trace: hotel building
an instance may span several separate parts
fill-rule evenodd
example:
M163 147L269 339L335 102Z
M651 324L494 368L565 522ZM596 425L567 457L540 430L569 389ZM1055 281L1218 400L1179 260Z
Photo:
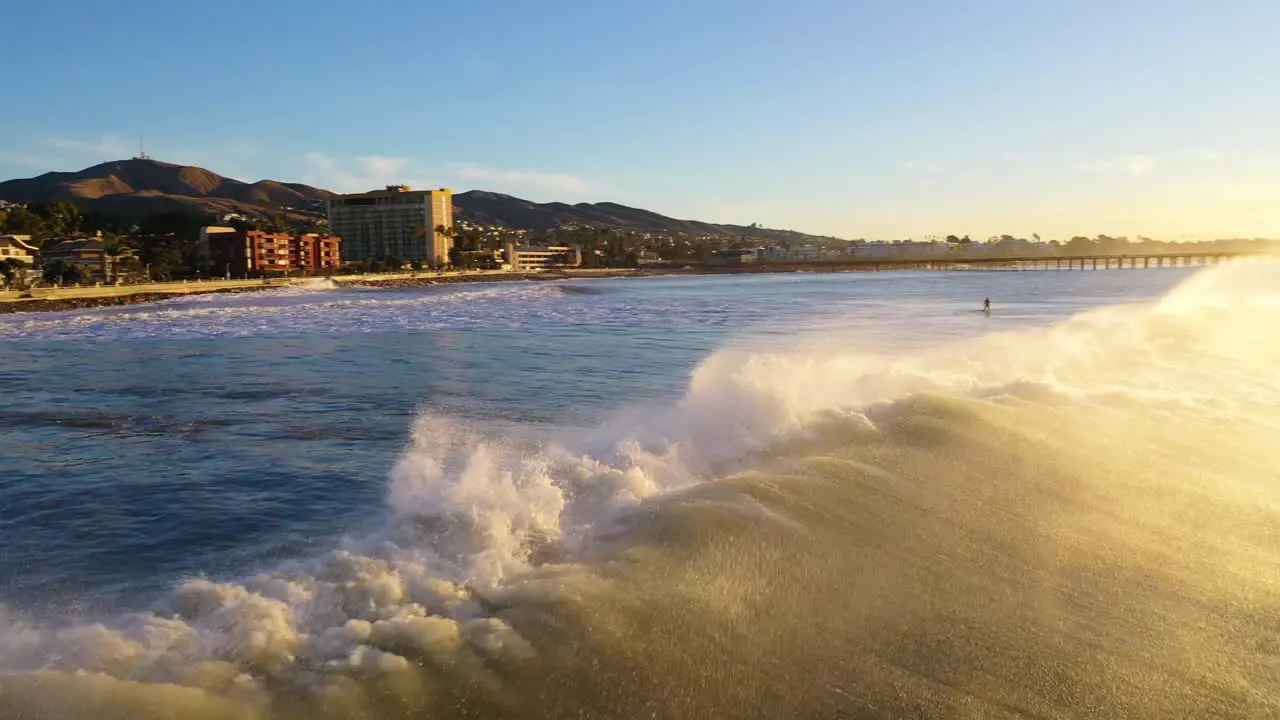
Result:
M336 196L328 199L328 215L330 231L343 238L342 256L345 261L356 262L370 258L379 260L394 257L409 261L420 261L436 267L448 266L450 250L453 246L453 213L452 190L444 189L415 191L404 185L393 185L382 191Z

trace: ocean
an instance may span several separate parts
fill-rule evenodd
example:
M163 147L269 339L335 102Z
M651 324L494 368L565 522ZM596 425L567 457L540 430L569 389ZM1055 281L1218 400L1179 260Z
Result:
M0 718L518 718L1280 717L1280 263L1236 262L1205 268L1039 272L909 272L682 277L459 285L393 290L308 286L242 295L204 295L130 307L0 317Z

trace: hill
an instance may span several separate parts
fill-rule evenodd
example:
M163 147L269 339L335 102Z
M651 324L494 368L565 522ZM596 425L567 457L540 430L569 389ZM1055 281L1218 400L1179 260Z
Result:
M136 218L155 213L179 210L216 213L235 212L257 215L280 211L285 208L322 210L322 201L333 193L301 184L288 184L267 180L251 183L224 177L203 168L166 163L149 159L133 159L104 163L76 172L51 172L32 178L0 182L0 200L43 203L62 201L75 203L87 211Z
M335 193L306 185L265 180L250 183L228 178L202 168L138 158L104 163L76 172L51 172L32 178L0 182L0 201L45 203L60 201L73 202L84 210L133 220L159 213L179 211L218 214L233 212L259 217L274 213L311 214L324 213L323 201ZM455 194L456 218L480 224L543 232L568 225L601 227L641 232L757 238L763 240L804 239L812 236L797 232L674 219L657 213L610 202L569 204L557 202L537 203L498 193L476 190Z
M719 224L670 218L650 211L610 202L569 204L557 202L539 204L504 194L475 190L454 195L454 203L458 218L481 224L498 225L521 229L545 231L568 225L604 227L642 232L729 236L774 239L785 237L812 237L802 233L746 226Z

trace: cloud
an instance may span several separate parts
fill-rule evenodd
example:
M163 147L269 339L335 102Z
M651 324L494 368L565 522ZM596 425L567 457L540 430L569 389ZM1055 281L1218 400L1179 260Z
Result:
M19 168L25 171L30 170L38 171L42 173L60 167L58 160L49 156L24 152L13 153L0 150L0 167Z
M394 184L406 184L416 187L435 187L441 184L438 179L430 179L414 167L409 159L401 157L374 155L355 157L344 163L322 153L312 151L305 156L306 171L302 179L303 183L339 192L365 192Z
M119 136L108 134L94 139L80 139L57 136L36 135L23 141L13 137L9 148L0 148L0 168L17 172L36 171L40 172L57 171L75 171L98 163L130 157L136 154L136 148L130 148L129 143Z
M1207 163L1232 162L1238 162L1240 158L1236 154L1228 152L1223 152L1209 148L1204 148L1187 152L1186 156L1189 160Z
M305 157L306 171L302 182L340 192L363 192L393 184L405 184L418 188L441 187L476 188L516 194L522 193L558 197L583 195L591 191L591 185L583 179L569 173L514 169L501 169L472 164L456 164L443 169L433 169L404 157L373 155L340 160L319 152L310 152Z
M1138 154L1140 155L1133 155L1126 159L1123 164L1124 169L1129 173L1135 175L1149 173L1154 166L1154 163L1150 157Z
M1148 156L1144 154L1133 154L1116 158L1089 160L1075 164L1076 169L1089 172L1130 174L1134 176L1148 174L1154 167L1154 161Z
M584 180L572 174L559 172L544 172L528 170L511 170L495 169L478 166L465 166L457 171L457 178L471 182L482 183L569 195L580 195L591 191L590 185Z
M913 159L903 164L903 169L908 172L917 173L936 173L941 171L943 166L933 161L921 159Z
M108 134L92 140L84 140L61 137L45 137L45 143L52 148L71 154L83 155L94 160L107 161L124 159L135 155L135 147L123 138L112 134Z
M16 143L13 151L0 147L0 170L25 171L75 171L104 162L116 161L133 157L139 153L140 145L114 134L107 134L94 138L82 138L45 134L32 136L27 142ZM254 142L238 139L231 139L209 144L187 145L163 140L148 146L147 150L158 160L177 164L204 167L226 176L250 180L259 179L251 172L256 166L261 154Z
M193 165L211 170L224 176L252 182L261 179L279 179L270 174L263 175L259 166L264 154L254 141L233 138L210 144L189 145L165 141L155 143L154 151L148 144L148 151L156 160L185 165Z

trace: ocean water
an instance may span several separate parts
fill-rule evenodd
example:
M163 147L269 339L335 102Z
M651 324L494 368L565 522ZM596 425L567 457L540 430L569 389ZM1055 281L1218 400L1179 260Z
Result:
M349 718L1278 717L1280 708L1280 264L1253 261L1198 269L777 275L517 283L396 290L339 289L325 284L245 295L202 296L134 307L0 317L0 718Z

